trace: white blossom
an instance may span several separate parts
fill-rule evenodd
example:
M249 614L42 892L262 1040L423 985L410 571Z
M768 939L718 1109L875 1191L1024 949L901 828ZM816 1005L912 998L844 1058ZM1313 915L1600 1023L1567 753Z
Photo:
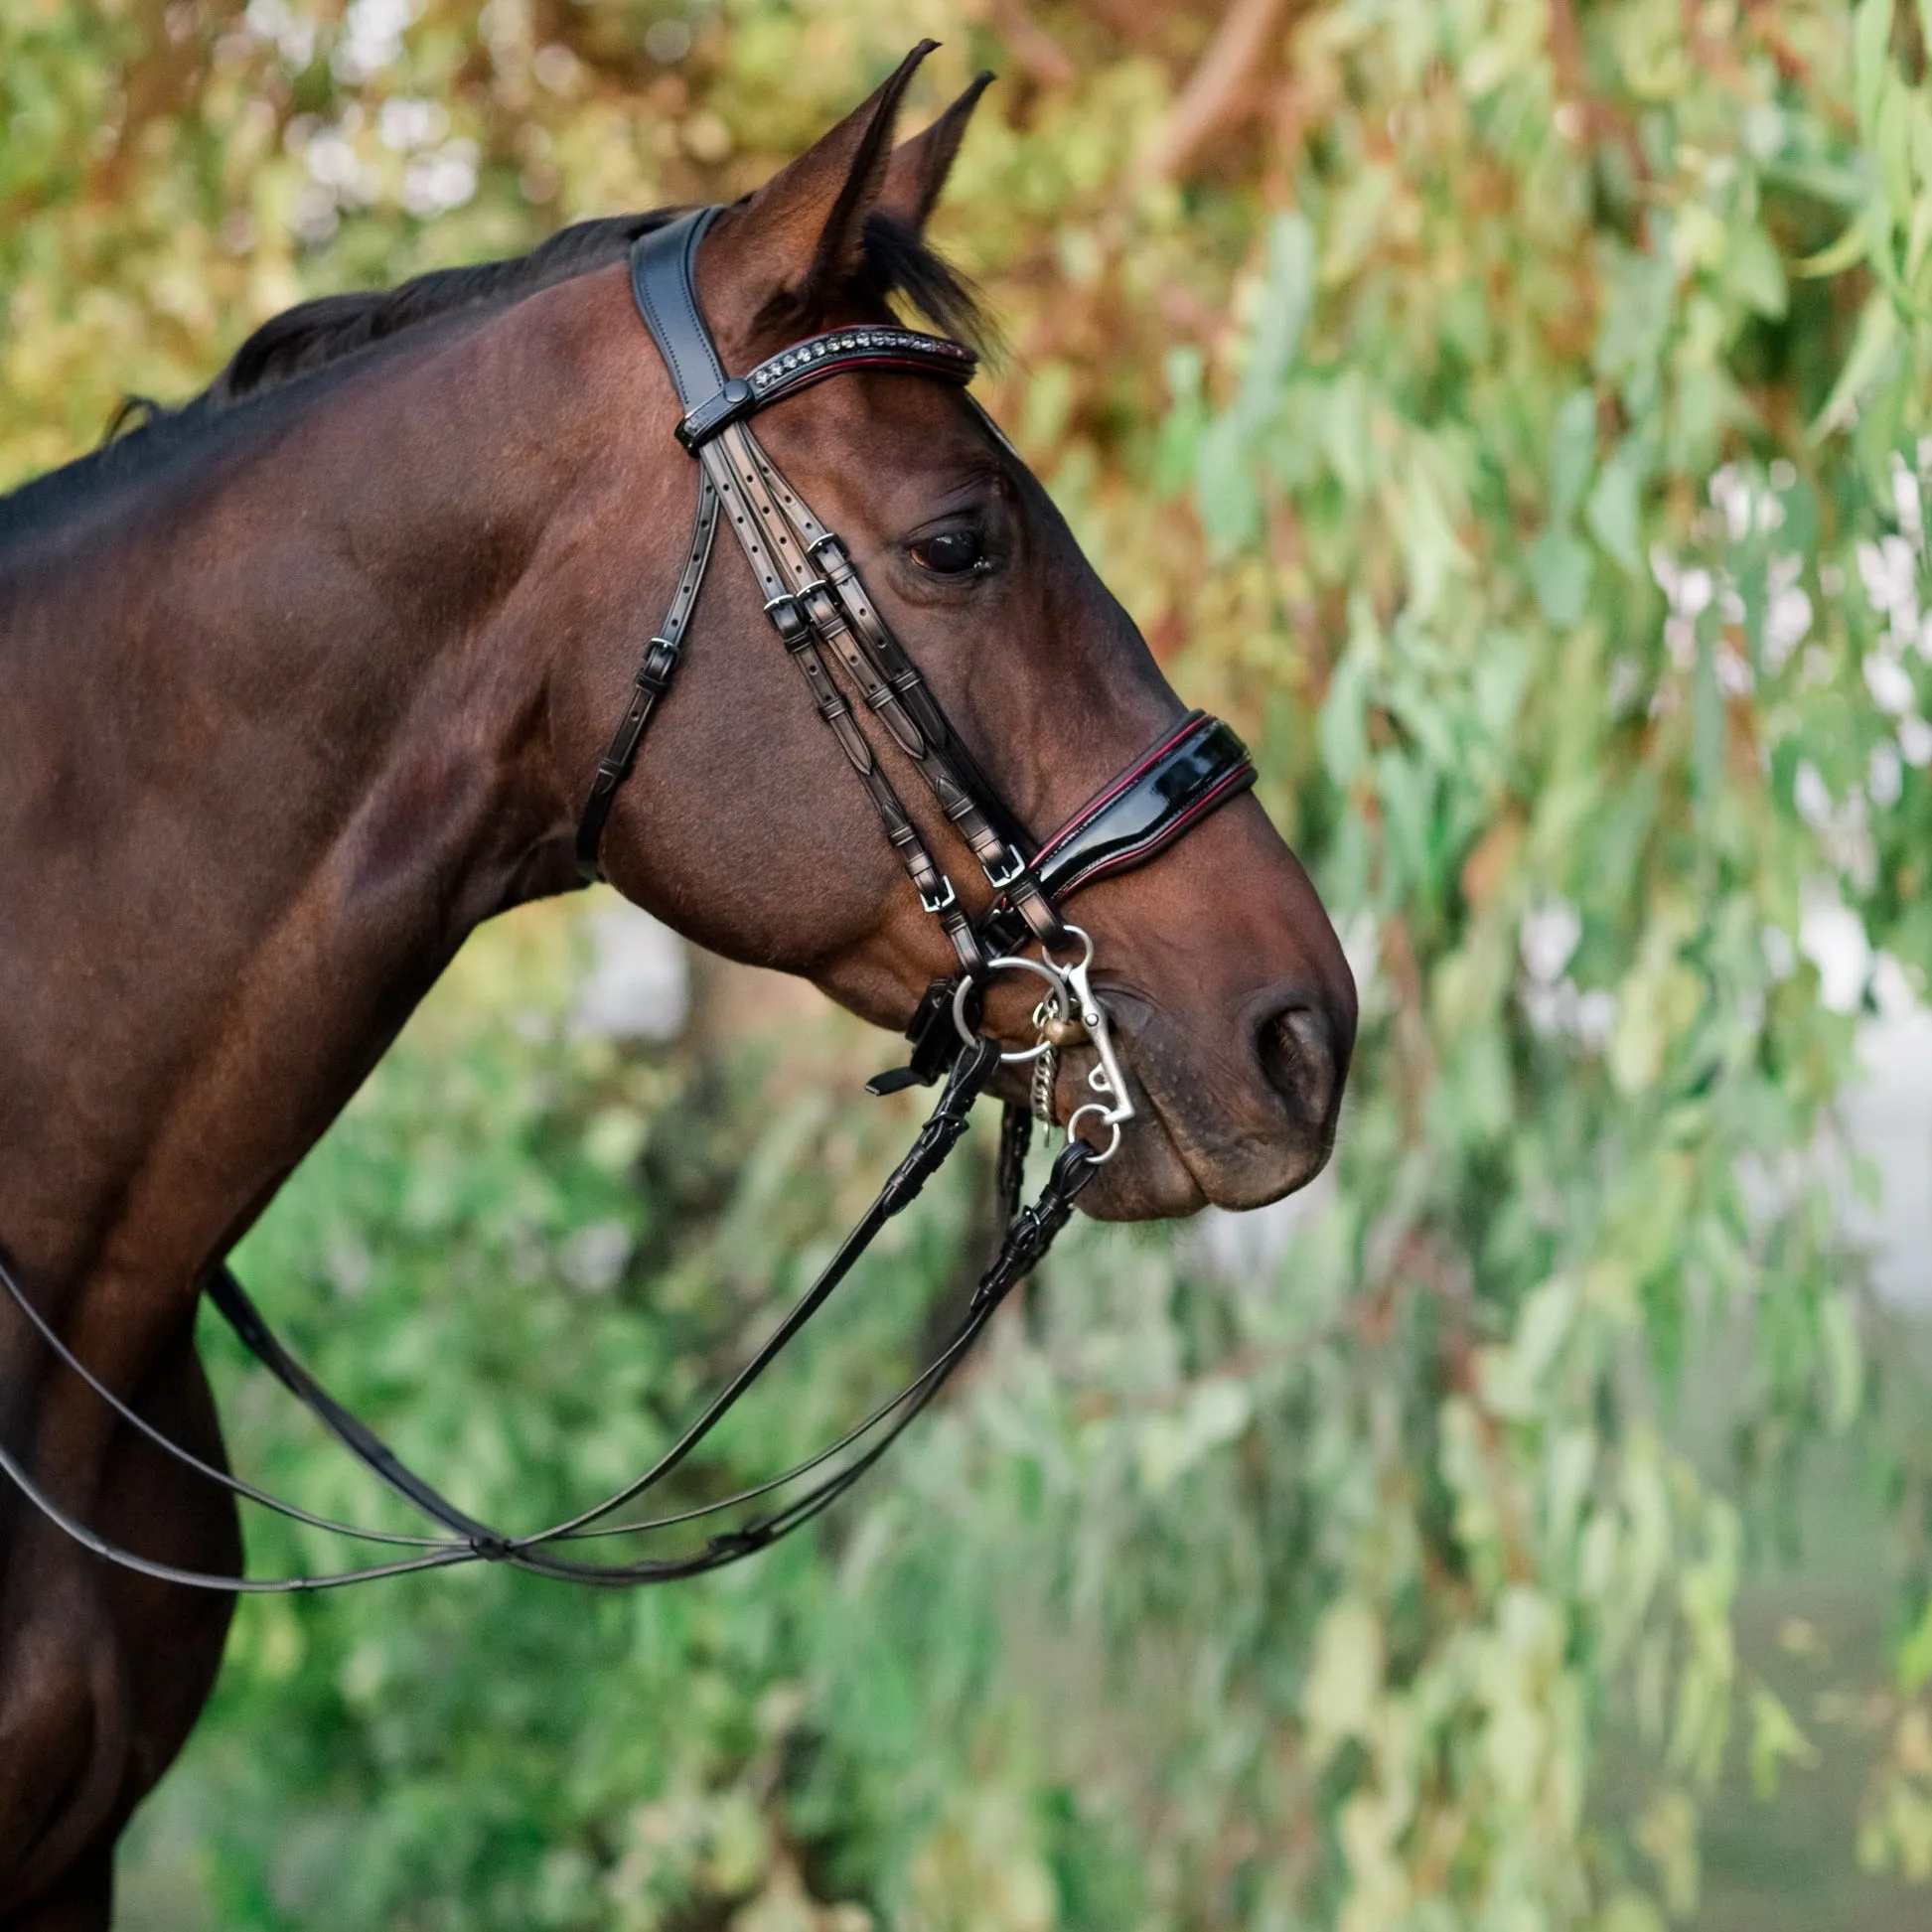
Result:
M1798 764L1794 780L1794 806L1801 819L1815 830L1823 828L1831 822L1834 812L1834 804L1828 787L1816 766L1808 759Z
M1903 536L1888 534L1878 543L1860 539L1855 552L1868 603L1873 611L1889 618L1894 629L1914 638L1918 627L1918 607L1915 564L1911 546Z
M1734 465L1724 465L1712 475L1708 489L1712 507L1721 512L1731 541L1739 541L1748 533L1751 526L1753 505L1750 490Z
M1775 590L1769 600L1763 635L1763 652L1769 668L1775 672L1782 669L1797 646L1809 634L1813 620L1813 609L1807 593L1796 585Z
M1915 968L1908 967L1889 952L1881 949L1874 954L1870 982L1871 994L1880 1014L1888 1018L1906 1017L1922 1011L1921 987Z
M1862 666L1865 681L1875 703L1886 713L1897 716L1910 710L1916 697L1911 677L1895 660L1881 651L1865 655Z
M1798 944L1800 952L1819 969L1821 1004L1839 1013L1856 1011L1860 1003L1871 969L1871 946L1858 914L1844 904L1834 884L1816 880L1805 889Z
M338 129L330 129L311 138L306 150L306 163L309 174L318 184L331 189L354 188L361 169L361 164L353 146Z
M1898 750L1889 742L1881 741L1873 747L1870 755L1867 778L1867 791L1873 805L1883 809L1896 803L1902 792L1902 766Z
M1679 614L1675 614L1665 620L1664 635L1667 650L1674 668L1680 671L1690 671L1696 661L1696 628L1693 618Z
M1533 982L1548 987L1556 982L1575 951L1581 935L1581 919L1575 908L1562 898L1555 898L1541 908L1526 911L1520 923L1519 944L1524 966Z
M1555 984L1528 984L1520 992L1524 1013L1534 1031L1546 1038L1563 1037L1573 1040L1587 1052L1600 1053L1607 1049L1615 1029L1618 1007L1615 991L1600 989L1582 992L1567 975Z
M477 185L478 151L475 142L461 138L450 141L433 153L414 155L405 168L400 197L405 210L425 219L461 207L473 198Z
M559 1270L568 1284L587 1294L605 1293L617 1283L635 1246L630 1232L618 1221L605 1221L579 1228L561 1243L557 1257Z
M1914 549L1922 553L1924 546L1920 488L1917 479L1898 454L1893 452L1890 459L1891 487L1895 515L1901 530Z
M1573 1031L1579 1043L1588 1051L1600 1053L1606 1050L1614 1033L1618 1014L1617 994L1610 989L1594 989L1579 994L1575 1005Z
M1634 658L1622 654L1611 665L1607 693L1608 709L1613 716L1620 715L1629 708L1641 689L1643 681L1642 669Z
M1932 724L1914 713L1902 718L1897 727L1897 739L1901 755L1907 764L1917 769L1932 763Z
M377 134L383 145L393 151L403 153L435 146L447 135L449 117L446 109L437 102L403 96L384 101L377 114Z
M343 36L330 63L338 78L351 86L366 82L401 57L403 33L414 15L410 0L351 0L344 16Z

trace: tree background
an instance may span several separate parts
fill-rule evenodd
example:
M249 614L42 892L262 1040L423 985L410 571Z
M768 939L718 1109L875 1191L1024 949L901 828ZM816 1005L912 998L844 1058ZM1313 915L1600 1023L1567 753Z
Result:
M1186 1230L1077 1231L943 1407L818 1533L705 1583L606 1600L490 1572L241 1608L217 1702L123 1861L130 1924L962 1932L1236 1927L1363 1932L1922 1923L1932 1857L1932 1457L1916 1329L1873 1297L1847 1223L1841 1101L1861 1015L1914 1011L1932 962L1926 371L1932 308L1932 15L1867 0L1253 0L1149 7L1134 0L16 0L0 14L0 485L89 447L127 392L182 399L259 320L300 297L522 248L570 218L743 193L816 136L930 32L924 109L997 67L936 232L991 296L1012 349L984 389L1189 699L1230 716L1257 750L1264 802L1312 870L1358 966L1365 1022L1333 1174L1298 1209ZM855 1096L885 1043L776 982L693 960L687 1017L665 1037L622 1037L585 1019L608 904L524 912L482 934L240 1254L241 1271L323 1374L468 1505L532 1518L627 1472L758 1333L888 1164L906 1115ZM978 1235L969 1175L934 1192L713 1461L746 1477L812 1445L908 1364ZM211 1333L237 1460L323 1509L368 1511L364 1491ZM300 1531L251 1524L258 1569L316 1560Z

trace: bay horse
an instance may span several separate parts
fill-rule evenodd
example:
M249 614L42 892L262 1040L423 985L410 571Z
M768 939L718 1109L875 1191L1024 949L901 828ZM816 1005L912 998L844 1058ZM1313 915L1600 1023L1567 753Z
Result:
M218 1417L194 1347L195 1310L223 1257L346 1103L472 929L501 910L580 884L575 842L611 720L634 700L637 648L685 569L693 464L668 434L686 406L640 328L627 263L663 214L582 223L520 258L302 305L258 329L207 391L0 502L0 1254L53 1335L126 1411L88 1390L13 1304L0 1305L0 1446L77 1523L155 1563L238 1578L243 1558L234 1500L167 1456L127 1416L223 1468ZM788 397L761 419L775 466L840 532L852 566L1026 844L1178 737L1190 717L1039 485L965 390L880 360ZM605 806L595 858L615 888L712 952L802 975L868 1021L903 1028L934 984L956 984L970 937L934 923L840 750L804 701L752 571L721 555L643 755ZM1307 1182L1328 1156L1355 1030L1355 986L1308 877L1249 793L1200 819L1183 850L1092 884L1081 906L1136 1118L1080 1203L1105 1219L1262 1205ZM217 1672L233 1600L106 1562L0 1488L0 1929L67 1932L110 1923L115 1838L186 1739ZM725 368L747 372L808 331L895 331L895 297L960 332L973 326L968 294L922 237L985 76L922 135L894 145L895 118L922 47L853 114L692 241L696 296ZM1065 1125L1092 1090L1095 1046L1074 1025L1037 1102ZM915 795L908 823L950 876L971 876L961 815ZM1032 996L1008 976L984 997L985 1035L1023 1043ZM882 774L905 767L878 702L845 713ZM1013 1066L990 1089L1013 1100L1027 1079ZM981 916L995 887L962 887Z

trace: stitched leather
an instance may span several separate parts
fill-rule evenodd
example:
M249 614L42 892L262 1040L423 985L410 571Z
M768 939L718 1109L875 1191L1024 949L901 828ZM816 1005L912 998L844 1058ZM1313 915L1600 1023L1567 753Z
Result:
M719 509L717 492L706 476L701 478L691 540L672 604L635 675L633 693L597 771L576 832L575 855L579 873L587 883L602 881L599 848L617 791L633 767L641 740L680 662L682 642L699 595L716 532Z
M715 394L727 379L696 304L696 250L721 209L707 206L639 237L630 255L633 298L660 351L686 413Z

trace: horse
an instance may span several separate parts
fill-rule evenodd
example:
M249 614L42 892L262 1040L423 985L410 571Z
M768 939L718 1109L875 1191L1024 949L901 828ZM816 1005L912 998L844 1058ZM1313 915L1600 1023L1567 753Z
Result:
M73 1521L163 1569L242 1575L235 1500L160 1449L160 1436L224 1470L219 1419L193 1341L197 1306L227 1252L344 1106L472 929L508 907L579 887L578 836L611 719L635 702L638 643L686 570L693 462L669 437L687 405L640 326L627 264L667 213L583 222L520 257L303 304L260 327L206 391L0 500L0 1252L46 1328L0 1301L0 1444ZM1011 877L1045 834L1186 728L1189 714L1040 486L963 386L885 361L790 393L760 418L775 467L826 520L956 735L959 767L982 773L1024 837ZM954 985L1002 874L969 883L979 827L915 789L905 821L966 912L941 923L849 767L907 770L879 703L845 706L857 747L820 729L751 571L720 555L643 753L605 801L593 860L616 889L712 953L800 975L869 1022L904 1029L935 985ZM1076 1132L1089 1214L1135 1220L1264 1204L1308 1182L1329 1156L1357 1019L1353 979L1316 891L1251 792L1192 824L1185 850L1093 881L1080 909L1133 1119L1107 1161ZM107 1562L0 1485L0 1928L56 1932L109 1924L116 1836L184 1743L217 1674L234 1597ZM895 127L922 46L856 110L692 242L695 295L725 368L747 372L808 331L892 331L900 303L969 335L973 298L923 236L985 78L913 139ZM1033 1098L1064 1124L1093 1103L1097 1043L1070 1018ZM1039 988L1012 971L985 979L981 1036L1019 1052ZM991 1072L988 1091L1018 1100L1030 1069ZM70 1374L53 1337L120 1408Z

